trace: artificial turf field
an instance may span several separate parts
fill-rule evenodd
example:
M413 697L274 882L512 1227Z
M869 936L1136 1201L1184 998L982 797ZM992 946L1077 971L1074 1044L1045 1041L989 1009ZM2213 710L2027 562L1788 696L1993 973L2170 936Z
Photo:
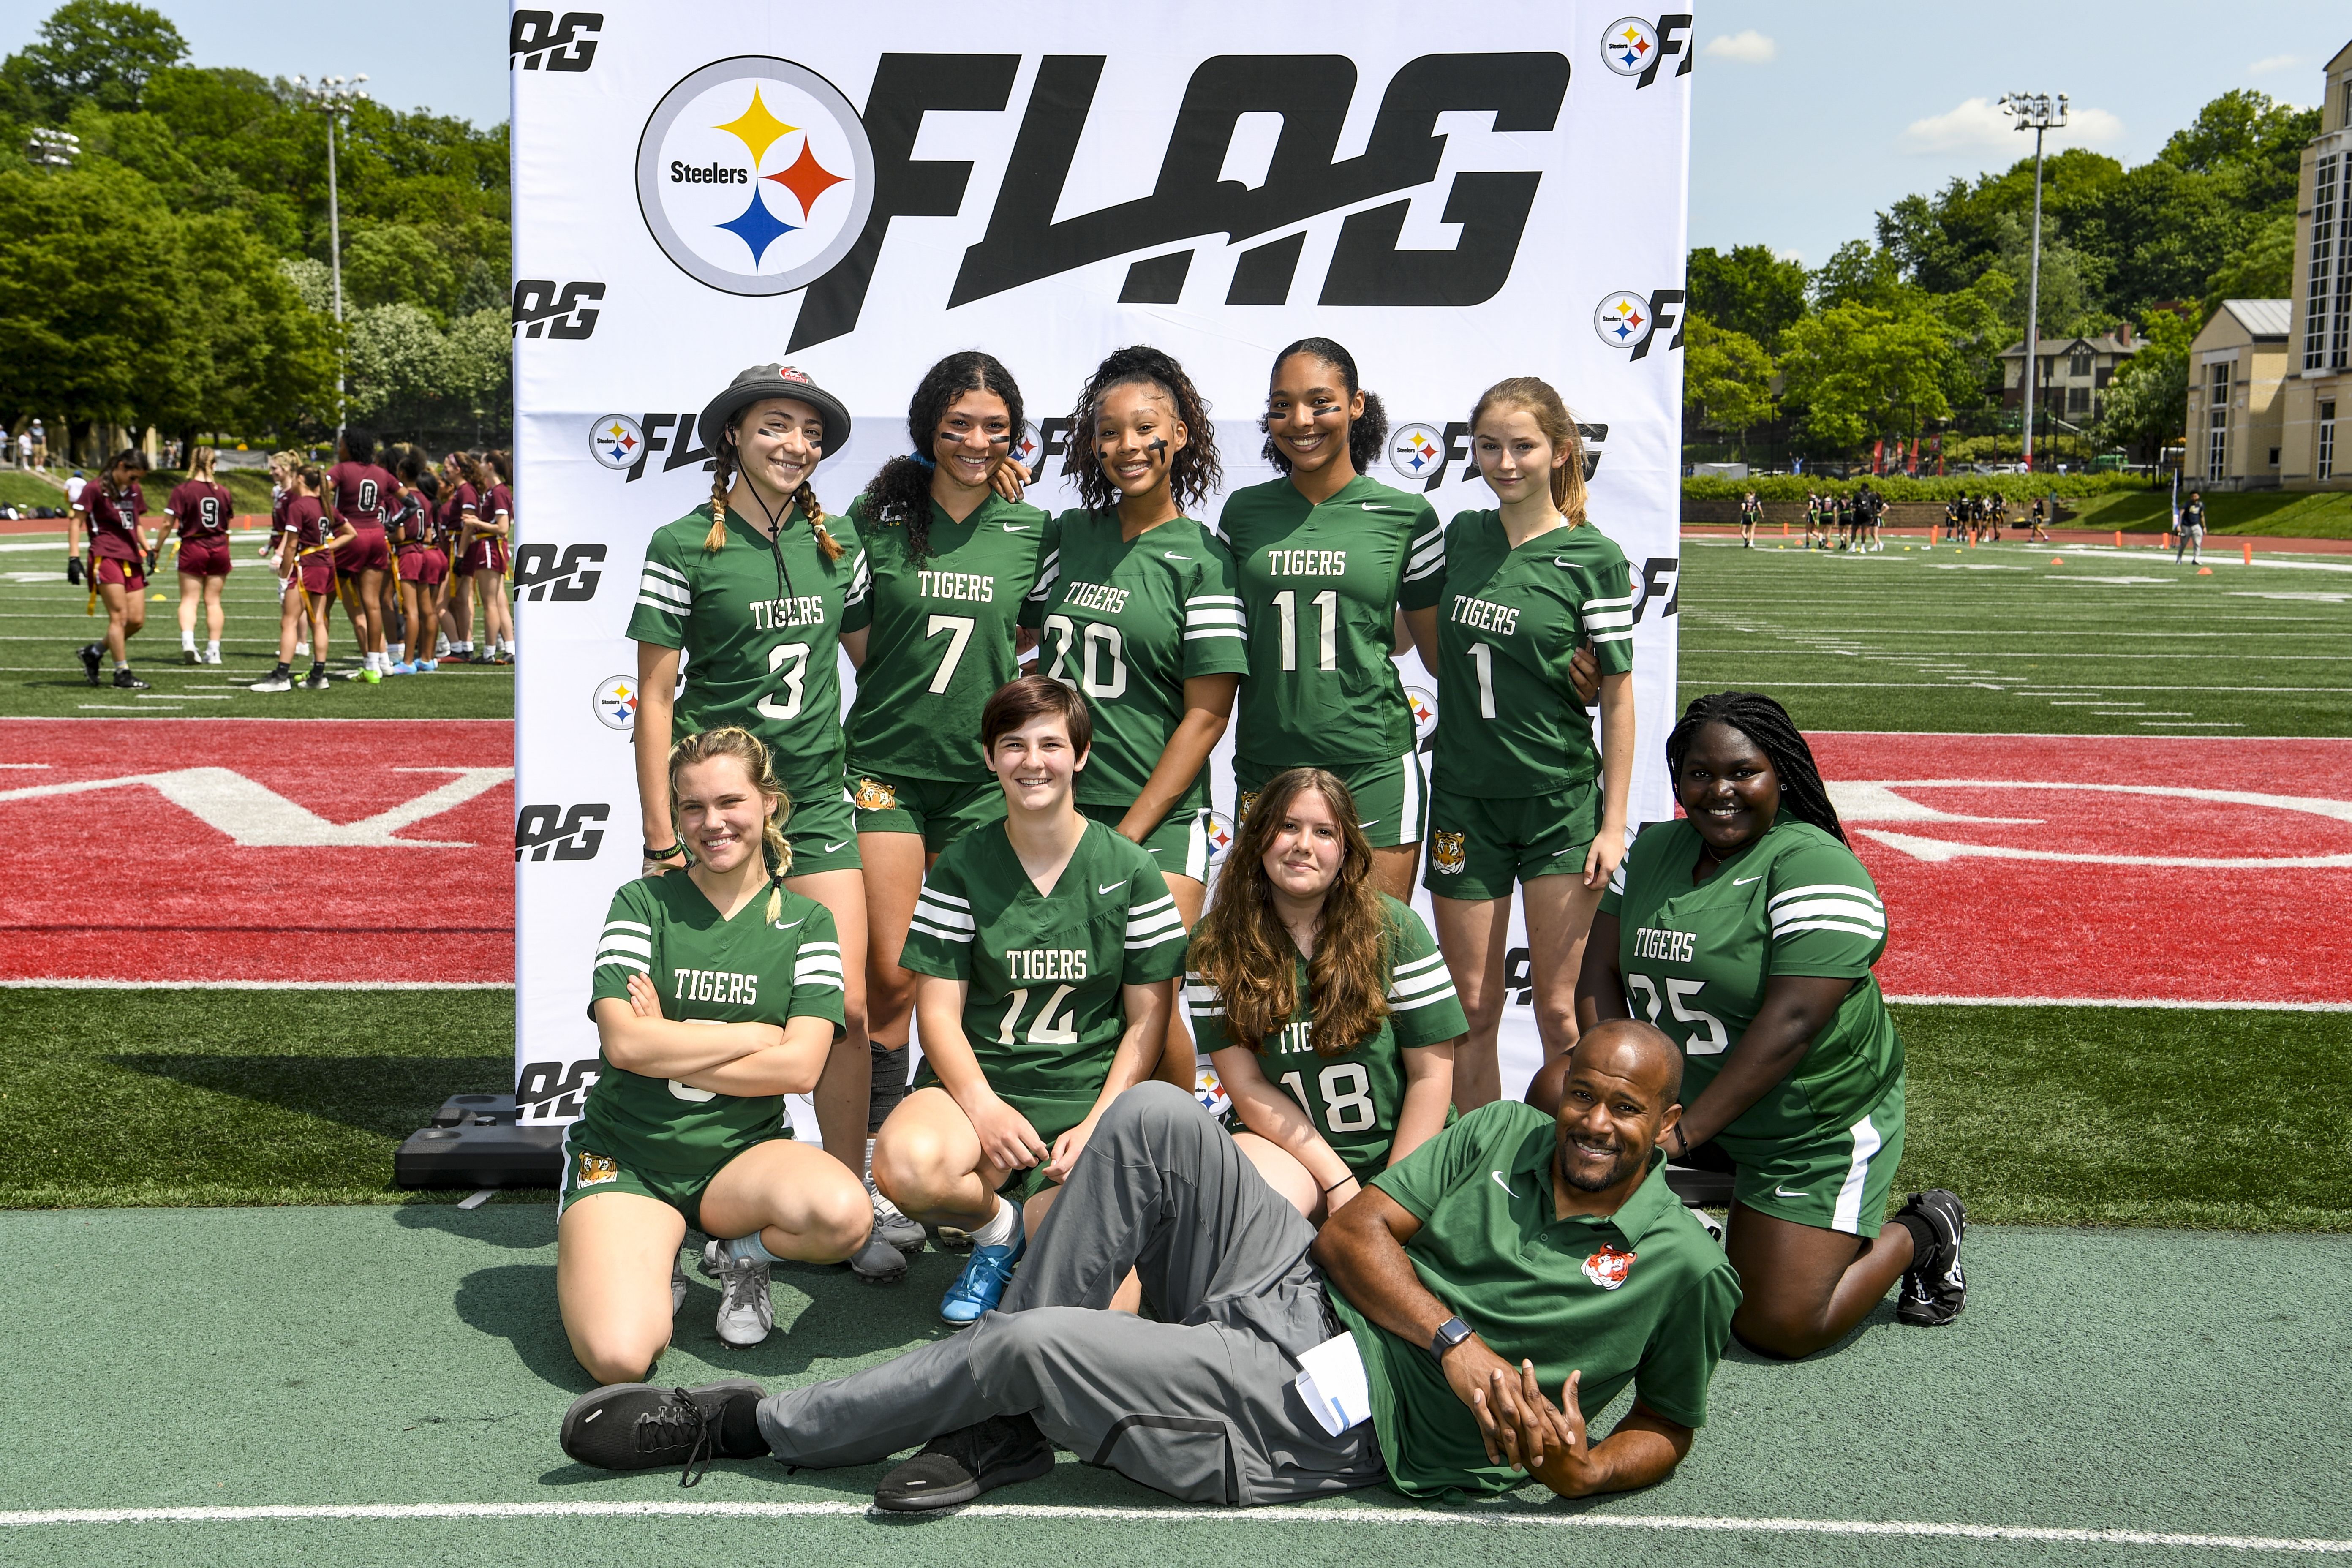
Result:
M1871 778L1945 781L1911 795L1932 815L1856 834L1889 899L1895 937L1933 931L1948 962L1910 984L1979 1005L1904 1000L1913 1121L1896 1188L1950 1184L1971 1202L1971 1306L1948 1331L1899 1330L1885 1308L1840 1348L1794 1367L1727 1357L1693 1458L1659 1489L1580 1505L1526 1491L1492 1505L1420 1507L1387 1492L1243 1515L1185 1509L1066 1457L1054 1477L951 1518L908 1524L864 1515L875 1473L721 1465L700 1488L578 1470L554 1447L554 1420L582 1386L552 1315L552 1207L519 1194L471 1212L389 1189L390 1150L444 1094L503 1083L513 1001L500 991L0 989L0 1315L12 1342L0 1497L0 1563L523 1563L809 1554L840 1562L1567 1562L2137 1563L2352 1553L2352 1039L2340 937L2352 912L2352 559L2210 553L2207 577L2148 551L1925 550L1898 538L1883 556L1832 557L1686 540L1681 584L1685 695L1734 684L1774 692L1821 738L1824 759L2014 753L2017 736L2050 736L2048 765L1998 779L2096 776L2302 801L2292 817L2179 796L2100 840L2076 819L2036 828L1973 825L2058 816L2046 803L1985 804L1949 765L1853 763ZM726 1352L709 1329L716 1294L697 1279L664 1378L827 1376L926 1338L950 1260L927 1254L901 1289L867 1291L839 1271L779 1270L779 1332L755 1352ZM2012 847L2063 829L2082 936L2036 926L1985 881L1957 913L1904 837ZM29 616L57 616L60 657L88 635L62 580L16 583L0 555L0 665L16 666ZM5 712L112 722L194 716L194 701L86 713L0 670ZM2160 827L2211 838L2208 860L2116 869ZM0 899L0 928L38 925L44 889L21 876ZM229 643L261 662L268 605L236 602ZM2083 959L2062 981L2013 962L2024 939ZM2097 942L2118 933L2154 955L2121 979ZM433 678L352 694L406 703ZM2269 919L2259 966L2234 936ZM467 670L498 713L510 684ZM169 600L145 639L173 652ZM334 717L422 715L343 702ZM280 717L255 693L227 710ZM2262 890L2293 878L2284 916ZM68 947L45 973L81 974ZM191 738L240 727L162 725Z

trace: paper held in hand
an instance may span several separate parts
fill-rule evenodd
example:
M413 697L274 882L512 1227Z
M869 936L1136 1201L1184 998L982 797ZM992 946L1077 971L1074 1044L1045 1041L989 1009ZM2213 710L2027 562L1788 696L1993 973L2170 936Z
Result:
M1345 1332L1305 1352L1298 1360L1302 1370L1295 1381L1304 1401L1327 1433L1334 1436L1370 1417L1368 1378L1352 1332Z

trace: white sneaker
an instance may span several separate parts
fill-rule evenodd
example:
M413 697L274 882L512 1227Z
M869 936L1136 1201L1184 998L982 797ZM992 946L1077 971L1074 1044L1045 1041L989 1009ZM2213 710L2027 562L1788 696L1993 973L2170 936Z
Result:
M869 1173L864 1179L875 1217L875 1234L889 1246L908 1254L920 1253L926 1246L926 1234L922 1226L909 1218L879 1191Z
M721 1342L735 1349L746 1349L762 1342L773 1327L770 1265L733 1259L721 1253L721 1300L716 1318L716 1331ZM714 1239L710 1246L724 1247Z
M217 647L211 647L205 650L204 661L206 665L218 666L223 663L221 652Z

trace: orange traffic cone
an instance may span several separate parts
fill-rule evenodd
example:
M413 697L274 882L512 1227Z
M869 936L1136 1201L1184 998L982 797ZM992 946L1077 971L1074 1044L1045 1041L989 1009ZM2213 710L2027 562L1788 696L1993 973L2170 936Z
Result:
M2200 575L2212 575L2212 568L2200 566L2196 574Z
M2242 547L2243 553L2243 564L2252 565L2252 547L2250 542L2242 542Z
M2052 564L2063 564L2063 557L2053 556L2049 563Z
M2121 530L2116 530L2115 535L2116 546L2119 549L2124 548L2124 537Z

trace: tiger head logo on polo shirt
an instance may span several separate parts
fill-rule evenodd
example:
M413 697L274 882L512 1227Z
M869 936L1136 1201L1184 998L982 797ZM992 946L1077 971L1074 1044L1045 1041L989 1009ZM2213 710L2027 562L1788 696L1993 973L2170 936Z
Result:
M577 1156L578 1167L577 1185L583 1187L617 1180L618 1172L616 1163L610 1156L583 1150Z
M1439 831L1433 834L1432 841L1432 861L1435 869L1442 874L1459 875L1465 869L1466 859L1465 833Z
M1236 824L1246 823L1252 810L1259 797L1259 792L1242 792L1238 795L1235 816Z
M895 787L861 775L853 797L855 807L871 812L895 809Z
M1605 1246L1589 1257L1582 1265L1582 1272L1596 1284L1608 1290L1614 1290L1624 1283L1636 1257L1635 1252L1620 1250L1612 1246Z

